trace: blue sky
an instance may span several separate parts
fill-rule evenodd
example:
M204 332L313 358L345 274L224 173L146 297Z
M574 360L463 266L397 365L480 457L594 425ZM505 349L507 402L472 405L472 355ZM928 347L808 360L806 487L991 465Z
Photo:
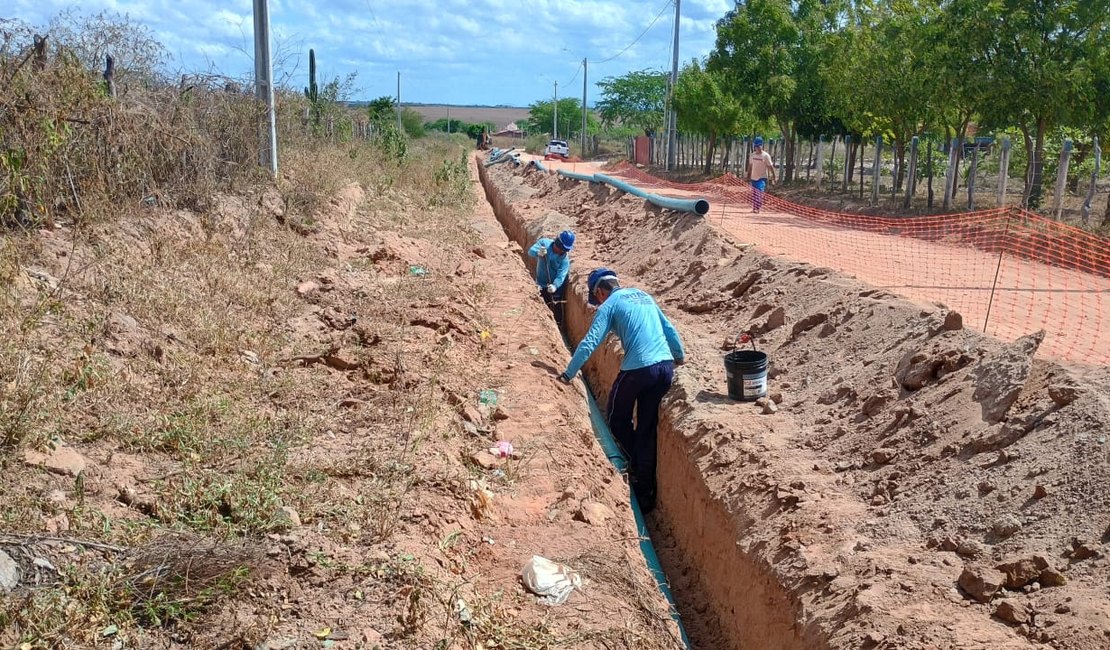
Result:
M667 6L655 24L623 54L609 62L589 65L590 81L645 68L669 69L674 8L665 0L269 0L275 57L282 53L294 54L276 75L279 80L284 75L295 88L305 86L308 48L315 48L320 79L358 72L356 100L395 93L397 70L402 74L402 101L427 103L527 105L536 100L550 98L558 80L560 96L582 96L581 60L601 61L614 56L635 40ZM215 70L238 78L252 70L252 0L84 0L79 4L83 12L116 11L147 25L174 56L173 67L188 70ZM733 4L731 0L682 0L680 60L706 56L715 42L714 24ZM40 0L9 0L0 17L14 17L38 26L76 3ZM599 94L591 82L587 101L592 105Z

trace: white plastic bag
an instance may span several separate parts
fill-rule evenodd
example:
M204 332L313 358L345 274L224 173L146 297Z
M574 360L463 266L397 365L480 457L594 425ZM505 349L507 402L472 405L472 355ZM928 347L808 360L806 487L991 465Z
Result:
M540 556L533 556L524 566L522 570L522 580L527 589L538 596L540 602L549 605L561 605L566 601L573 589L582 587L582 578L577 572L565 565L559 564Z

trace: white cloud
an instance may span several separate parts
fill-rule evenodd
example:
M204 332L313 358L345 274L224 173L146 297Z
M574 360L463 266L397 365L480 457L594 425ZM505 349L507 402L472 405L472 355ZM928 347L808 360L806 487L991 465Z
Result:
M330 0L324 3L269 0L274 47L292 56L285 69L298 68L289 83L303 86L308 48L315 48L321 71L331 76L357 71L365 97L395 92L395 70L403 71L405 93L410 101L525 105L550 95L553 80L569 84L584 57L597 61L629 49L614 61L589 66L591 80L645 68L669 69L672 17L663 0ZM182 69L215 67L233 76L251 71L252 0L83 0L80 10L91 13L106 10L126 13L150 27L179 60ZM682 60L705 55L713 47L715 21L734 4L729 0L687 0L683 3ZM73 6L71 0L12 0L16 17L41 26L63 9ZM662 9L663 14L639 41L631 45ZM590 86L591 102L597 90Z

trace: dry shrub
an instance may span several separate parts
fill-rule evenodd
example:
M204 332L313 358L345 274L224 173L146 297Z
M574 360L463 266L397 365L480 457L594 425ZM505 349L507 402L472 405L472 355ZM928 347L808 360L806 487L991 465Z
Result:
M130 86L118 98L109 97L103 80L62 46L49 46L45 61L36 54L27 30L0 29L0 79L10 80L7 91L0 95L0 228L48 222L56 215L86 218L144 204L199 207L217 190L232 189L237 181L262 181L266 173L257 166L262 105L235 83L214 75L186 75L175 86L166 83ZM303 99L292 94L281 97L279 120L283 129L297 130Z

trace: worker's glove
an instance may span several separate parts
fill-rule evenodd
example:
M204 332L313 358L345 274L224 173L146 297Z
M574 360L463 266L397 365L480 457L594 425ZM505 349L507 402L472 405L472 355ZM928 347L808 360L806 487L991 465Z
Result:
M543 246L542 246L538 249L537 253L537 257L546 257L548 253L548 251L547 247Z
M570 385L572 379L565 374L566 373L562 373L558 375L557 380L561 383L566 385Z
M556 290L556 288L554 284L548 284L546 287L546 292L549 294L554 294Z

